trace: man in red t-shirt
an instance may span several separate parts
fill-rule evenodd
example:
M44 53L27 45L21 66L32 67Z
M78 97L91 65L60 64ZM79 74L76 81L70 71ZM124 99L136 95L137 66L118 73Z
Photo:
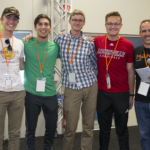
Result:
M99 36L94 39L97 54L98 76L97 74L98 82L98 91L97 108L98 120L100 127L100 150L108 150L109 143L112 118L114 112L116 131L118 137L120 148L120 150L129 150L129 139L127 126L128 118L128 111L133 107L134 85L135 78L134 71L133 58L134 48L132 43L118 34L122 26L122 18L118 12L111 12L106 15L105 20L106 24L105 24L107 35Z

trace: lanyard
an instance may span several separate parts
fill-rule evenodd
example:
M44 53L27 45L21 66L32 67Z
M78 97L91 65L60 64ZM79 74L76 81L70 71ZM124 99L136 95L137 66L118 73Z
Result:
M68 40L69 34L67 37L67 42L68 52L69 56L70 64L72 64L78 50L82 42L83 38L81 40L78 46L78 48L77 48L72 60L71 60L69 48Z
M146 67L147 66L149 66L147 63L145 55L145 51L143 47L143 52L145 60Z
M12 51L11 52L9 59L9 63L7 60L6 54L4 50L3 42L2 41L1 36L0 34L0 39L3 50L3 51L6 61L8 67L9 65L12 54ZM12 49L13 51L13 35L12 37Z
M43 61L42 68L41 66L39 54L37 42L37 38L36 40L36 45L38 57L39 65L40 69L40 73L42 73L42 70L46 59L48 48L48 40L47 43L47 48L45 56Z
M115 52L119 42L119 37L118 35L118 40L116 44L115 48L112 55L111 56L111 57L108 63L107 62L107 56L106 49L107 41L107 37L106 35L105 44L105 50L106 64L106 68L108 72L108 67L110 63Z

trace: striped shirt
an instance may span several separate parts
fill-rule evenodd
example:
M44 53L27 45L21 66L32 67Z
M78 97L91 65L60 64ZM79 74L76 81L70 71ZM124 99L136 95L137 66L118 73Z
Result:
M72 34L70 33L68 38L68 42L71 60L72 60L73 57L77 49L82 38L83 38L83 40L79 48L73 61L72 66L70 63L68 51L67 42L67 38L68 34L67 33L63 36L59 35L53 40L60 46L60 55L62 66L62 76L61 74L62 83L64 86L69 88L79 90L90 86L94 83L97 82L97 79L94 71L97 69L97 61L95 47L93 42L87 41L87 39L83 34L81 31L81 36L77 38L74 38ZM75 72L75 76L76 82L75 84L70 83L69 80L69 74L70 70L74 71Z

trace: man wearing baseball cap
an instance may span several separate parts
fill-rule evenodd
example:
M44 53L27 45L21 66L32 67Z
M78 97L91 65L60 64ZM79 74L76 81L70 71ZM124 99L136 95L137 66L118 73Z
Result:
M3 145L4 125L6 112L7 110L8 116L8 126L9 140L8 149L11 150L19 150L20 148L20 129L21 125L24 106L24 101L25 93L24 88L21 82L20 72L19 67L21 70L24 63L24 45L22 41L14 37L13 34L14 29L16 28L19 22L19 17L20 15L18 10L14 7L8 7L6 8L5 8L1 16L0 20L2 24L3 27L1 32L0 33L0 119L1 117L0 124L0 150L3 150Z

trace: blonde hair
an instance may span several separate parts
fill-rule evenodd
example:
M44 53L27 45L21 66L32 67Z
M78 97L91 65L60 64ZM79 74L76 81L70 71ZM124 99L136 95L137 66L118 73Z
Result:
M85 16L84 12L80 11L82 10L75 9L70 15L70 21L72 17L72 16L77 15L82 15L84 18L84 22L85 20Z

